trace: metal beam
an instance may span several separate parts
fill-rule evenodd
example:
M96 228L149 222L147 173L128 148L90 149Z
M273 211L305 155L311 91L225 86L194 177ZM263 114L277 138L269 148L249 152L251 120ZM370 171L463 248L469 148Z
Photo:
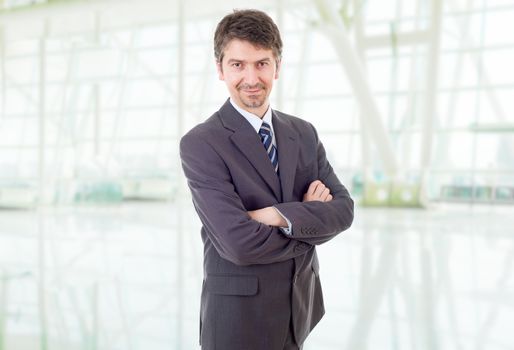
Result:
M442 13L442 4L441 0L433 0L431 3L431 20L428 65L426 80L426 95L424 107L424 114L422 122L423 128L421 150L421 182L420 199L423 204L428 201L426 189L428 172L431 160L434 124L436 120L436 112L439 65L440 44Z
M297 78L295 96L294 109L294 114L299 115L303 111L304 97L304 90L306 74L306 70L307 64L310 54L309 46L310 40L310 25L306 25L303 30L301 38L301 46L299 63L297 66L295 77Z
M1 92L0 100L1 98L0 105L1 106L0 113L0 118L5 117L6 105L6 80L5 57L5 37L4 30L3 26L0 26L0 94Z
M470 125L470 130L474 132L479 132L502 133L514 133L514 123L477 123Z
M357 98L360 108L362 123L362 127L368 129L371 137L383 162L383 166L386 174L395 179L398 172L398 165L391 141L383 122L380 117L378 107L358 56L351 44L345 27L341 18L337 16L338 11L331 6L326 0L315 0L319 12L324 22L320 25L320 29L324 32L332 43L339 57L354 91L355 97Z
M418 44L427 42L430 37L430 32L426 30L416 30L411 32L398 33L387 35L381 35L367 36L363 38L363 46L368 49L371 48L378 48L396 46L410 46Z
M44 26L44 30L39 40L39 47L38 86L38 164L38 202L41 204L45 202L45 194L47 193L45 184L46 176L45 172L46 160L46 154L45 150L46 142L46 92L45 88L46 78L46 42L49 26L48 20L46 20Z
M186 36L185 9L185 0L178 0L177 6L178 22L177 38L178 44L177 56L178 70L177 88L176 92L177 104L177 119L176 128L177 136L175 139L177 143L174 149L179 149L180 136L184 134L185 106L185 90ZM179 210L176 210L176 219L178 231L177 240L174 247L178 261L184 261L184 237L185 233L184 226L184 215L182 203L179 203ZM182 287L177 288L177 319L182 321L184 313L184 292ZM179 350L183 349L183 337L184 329L183 322L176 322L175 349ZM176 269L176 286L185 286L185 281L184 264L177 264ZM181 178L181 161L176 156L176 179ZM179 192L178 197L180 201L184 196ZM179 191L184 190L184 186L178 186Z
M353 6L355 10L354 25L354 31L356 47L356 51L359 58L363 65L366 65L365 56L364 40L365 34L363 13L362 8L362 4L360 0L353 0ZM362 118L360 121L361 127L360 127L362 159L363 183L368 183L373 180L373 172L371 158L370 136L368 131L364 124ZM363 113L359 111L358 114Z

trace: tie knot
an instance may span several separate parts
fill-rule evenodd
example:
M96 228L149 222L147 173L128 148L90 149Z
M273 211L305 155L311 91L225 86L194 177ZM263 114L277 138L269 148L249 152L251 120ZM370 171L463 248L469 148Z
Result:
M270 135L272 134L270 125L265 122L263 122L260 129L259 133L262 134L266 135Z
M270 159L275 172L278 172L278 156L276 147L273 144L272 139L273 137L270 125L265 122L263 122L259 131L264 147Z

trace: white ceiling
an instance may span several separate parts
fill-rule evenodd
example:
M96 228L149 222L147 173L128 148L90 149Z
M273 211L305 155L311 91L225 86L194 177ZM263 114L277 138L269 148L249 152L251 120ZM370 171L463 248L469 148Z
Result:
M236 8L252 8L266 9L275 8L280 5L285 7L307 2L310 0L259 0L257 7L255 1L248 0L147 0L71 0L52 2L27 8L4 12L0 14L0 28L4 30L5 40L10 40L22 38L39 38L45 33L45 23L48 23L46 31L48 36L57 36L73 32L94 31L96 23L99 22L100 30L104 30L118 27L135 26L163 21L177 20L180 12L180 2L182 1L184 17L187 19L207 16L212 17L220 17Z

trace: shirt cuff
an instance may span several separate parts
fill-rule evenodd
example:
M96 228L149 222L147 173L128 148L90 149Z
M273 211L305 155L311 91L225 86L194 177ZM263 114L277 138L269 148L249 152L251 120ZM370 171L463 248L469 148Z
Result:
M279 227L282 232L287 235L292 235L292 225L289 219L282 214L276 207L273 207L285 221L286 221L288 226L286 227Z

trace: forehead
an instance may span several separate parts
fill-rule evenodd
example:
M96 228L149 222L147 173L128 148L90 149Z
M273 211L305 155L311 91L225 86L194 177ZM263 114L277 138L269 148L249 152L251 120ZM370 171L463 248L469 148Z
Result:
M232 39L225 47L223 52L226 60L232 59L239 60L255 60L270 59L274 59L273 51L270 49L264 48L248 41L237 39Z

